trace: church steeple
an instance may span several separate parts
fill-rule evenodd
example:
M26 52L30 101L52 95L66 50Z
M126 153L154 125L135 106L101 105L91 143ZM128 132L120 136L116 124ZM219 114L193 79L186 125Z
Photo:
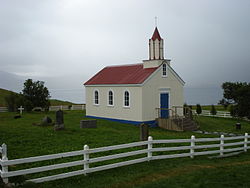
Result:
M163 50L163 39L161 38L158 30L156 26L153 34L151 38L150 40L149 38L149 60L162 60L164 59Z

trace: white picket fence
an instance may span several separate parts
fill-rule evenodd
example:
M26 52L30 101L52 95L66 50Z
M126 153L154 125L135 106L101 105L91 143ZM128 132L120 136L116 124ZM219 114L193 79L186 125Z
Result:
M86 105L84 104L82 105L73 105L70 107L67 105L54 106L50 106L49 109L49 111L65 110L85 110L86 106L85 108Z
M229 137L225 137L222 135L218 138L195 138L195 136L191 136L191 139L180 139L158 140L154 140L150 135L147 141L143 141L126 144L90 149L88 145L85 145L82 150L56 154L10 160L8 160L7 153L7 147L4 143L0 149L2 156L0 163L2 168L1 172L1 176L5 184L8 183L8 178L11 177L41 172L76 166L83 165L83 169L60 174L27 180L37 183L70 177L78 175L91 173L123 166L154 160L184 157L189 157L193 158L196 156L214 154L218 154L222 157L226 153L241 151L247 151L250 147L247 145L250 143L248 133L243 136ZM26 163L30 163L54 159L59 159L67 157L78 156L83 156L82 160L51 165L34 168L25 169L13 171L8 171L8 166ZM138 155L140 154L146 154L143 157L111 164L93 167L88 166L93 163L132 156ZM90 158L90 154L103 152L128 148L135 148L140 150L131 151L99 157ZM173 154L166 153L166 155L160 155L155 152L168 152L171 151L185 151L185 152ZM181 144L183 143L187 145L175 146L177 145L171 146L169 144L177 144L175 143ZM159 144L168 144L168 146L166 147L159 146ZM144 148L137 146L147 146ZM206 144L210 142L214 142L211 144Z
M0 107L0 112L8 112L8 108L6 107Z
M202 110L202 113L198 115L205 116L216 117L231 118L233 117L231 115L230 112L224 111L217 111L216 115L212 115L210 111L208 110ZM197 115L196 110L192 110L195 115Z

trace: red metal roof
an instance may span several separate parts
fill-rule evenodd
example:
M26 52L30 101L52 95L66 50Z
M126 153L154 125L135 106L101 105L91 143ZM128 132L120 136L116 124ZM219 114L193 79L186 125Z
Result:
M160 42L161 38L159 32L157 28L158 27L156 27L152 37L151 39L154 40L158 39Z
M153 68L149 68L143 69L143 64L134 64L132 65L110 66L103 69L85 83L84 85L93 85L112 84L140 84L144 82L157 68L158 67Z

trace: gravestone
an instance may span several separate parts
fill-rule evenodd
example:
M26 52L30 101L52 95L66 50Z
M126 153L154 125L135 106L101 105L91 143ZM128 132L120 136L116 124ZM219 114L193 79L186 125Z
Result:
M16 115L15 114L14 119L18 119L21 118L21 115Z
M148 129L148 125L143 123L144 124L140 124L140 139L141 141L145 141L148 140L149 133Z
M50 117L46 116L42 119L41 126L45 126L52 125L52 119Z
M20 112L20 114L21 116L24 109L21 105L18 109Z
M55 121L54 130L56 131L65 129L64 128L64 122L63 111L62 110L58 110L57 112L56 110L56 123Z
M80 128L97 128L97 120L81 120L80 123Z

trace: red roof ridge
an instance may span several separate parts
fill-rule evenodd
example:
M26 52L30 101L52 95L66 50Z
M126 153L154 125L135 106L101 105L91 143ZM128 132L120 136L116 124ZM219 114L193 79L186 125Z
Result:
M159 41L163 39L161 38L158 30L156 26L153 34L153 35L151 39L154 40L158 39Z

